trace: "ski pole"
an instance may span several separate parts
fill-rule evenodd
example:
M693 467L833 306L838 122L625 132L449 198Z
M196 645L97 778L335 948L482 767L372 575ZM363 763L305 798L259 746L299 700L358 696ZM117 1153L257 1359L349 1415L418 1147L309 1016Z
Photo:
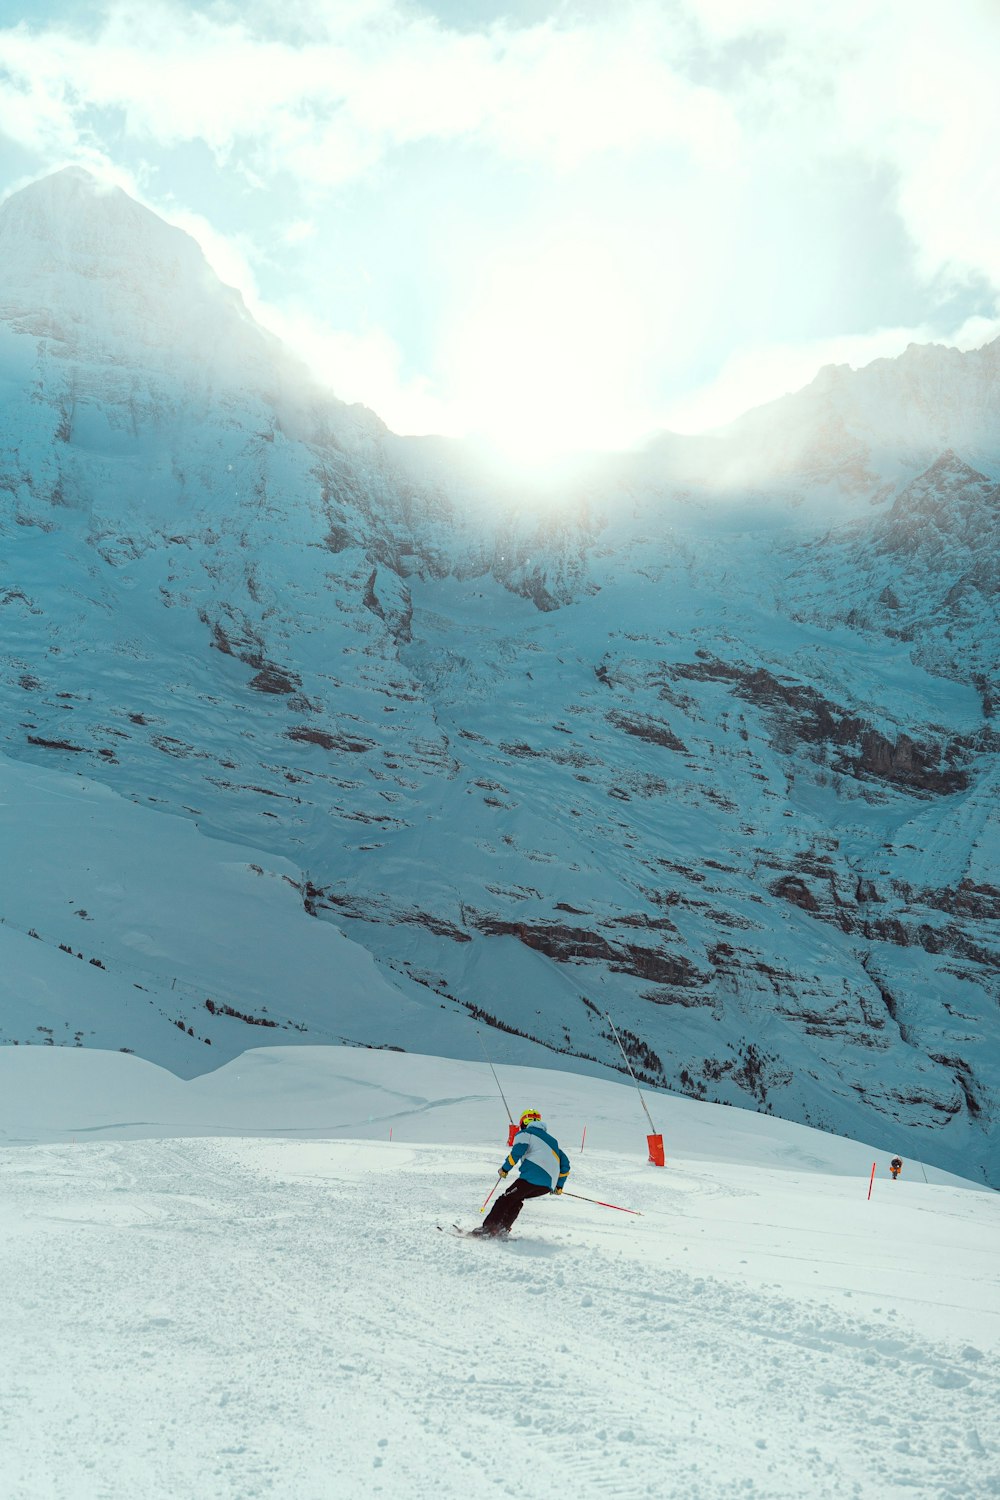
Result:
M481 1207L480 1212L481 1213L485 1212L487 1205L503 1179L498 1176L497 1182L494 1184Z
M514 1121L496 1073L492 1062L486 1050L481 1033L477 1027L477 1032L484 1055L493 1075L495 1081L503 1103L507 1113L510 1124L513 1125Z
M574 1198L601 1206L606 1207L638 1216L642 1216L640 1211L633 1210L599 1200L595 1200L585 1196L569 1192L564 1190L562 1195Z

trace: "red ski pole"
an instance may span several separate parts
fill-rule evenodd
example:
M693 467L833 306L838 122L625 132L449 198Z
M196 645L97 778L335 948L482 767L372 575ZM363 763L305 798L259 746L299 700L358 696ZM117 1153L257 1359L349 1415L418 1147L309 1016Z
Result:
M601 1206L606 1207L638 1216L642 1216L641 1212L605 1202L602 1200L596 1200L573 1193L564 1190L563 1196L571 1197Z
M480 1209L480 1213L484 1212L490 1200L503 1179L498 1176L497 1182L495 1182L483 1204Z

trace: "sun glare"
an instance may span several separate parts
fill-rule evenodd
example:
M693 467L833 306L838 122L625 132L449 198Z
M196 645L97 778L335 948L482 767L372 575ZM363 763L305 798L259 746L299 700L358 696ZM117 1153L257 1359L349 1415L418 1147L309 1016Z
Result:
M624 446L636 428L635 413L629 410L629 394L641 353L642 325L639 310L607 248L574 240L547 245L533 253L499 257L488 266L451 339L447 360L465 432L515 461L528 464L566 453Z

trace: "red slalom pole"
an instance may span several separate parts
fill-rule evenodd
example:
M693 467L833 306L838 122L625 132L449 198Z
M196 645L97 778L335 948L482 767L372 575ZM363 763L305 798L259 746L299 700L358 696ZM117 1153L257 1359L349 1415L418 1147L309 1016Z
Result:
M575 1198L579 1200L606 1207L638 1216L642 1216L640 1211L633 1210L599 1200L595 1200L585 1196L569 1192L564 1190L563 1196Z
M583 1135L582 1137L580 1151L583 1152L585 1143L586 1133L587 1128L585 1123L583 1130Z
M874 1177L876 1169L876 1163L873 1162L868 1192L868 1199L870 1202Z

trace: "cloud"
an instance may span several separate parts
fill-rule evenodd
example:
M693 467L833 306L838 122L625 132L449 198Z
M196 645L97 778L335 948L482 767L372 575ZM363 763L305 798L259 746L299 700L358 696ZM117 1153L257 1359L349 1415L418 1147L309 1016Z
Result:
M9 135L36 148L52 138L64 148L94 108L121 112L127 134L163 145L198 139L224 161L238 148L251 151L267 171L290 170L318 183L337 184L364 173L395 148L422 141L474 141L502 155L570 167L596 153L669 143L699 159L731 158L739 143L730 108L719 92L688 81L670 60L675 34L663 20L630 6L590 24L560 24L550 19L526 27L497 26L461 33L400 6L368 3L334 7L296 6L279 31L265 34L261 22L274 22L274 7L250 7L240 20L149 0L116 0L88 36L56 25L0 31L0 62L12 91L4 122Z
M585 433L647 427L656 414L687 427L712 424L810 379L822 362L863 362L962 322L968 307L948 313L956 287L1000 287L1000 152L993 121L998 28L995 0L965 0L945 12L937 0L844 0L820 10L795 0L613 0L576 7L539 3L530 23L507 20L451 26L408 0L262 0L198 6L161 0L112 0L84 19L0 28L0 131L52 167L72 159L124 178L115 143L162 168L161 152L198 142L273 222L257 231L228 237L179 201L149 196L158 177L136 164L134 192L196 235L224 280L239 287L258 316L311 352L341 395L362 398L402 430L450 430L475 420L468 403L493 405L506 428L537 422L547 383L559 387L566 433L578 413ZM362 310L332 307L329 289L349 234L329 205L363 211L379 195L393 206L375 228L399 239L393 264L359 239L338 287L364 288ZM426 377L403 378L414 361L407 330L392 322L405 298L382 288L407 263L409 294L435 332L420 356ZM316 280L294 304L271 274L283 252ZM866 178L879 183L878 212L894 226L878 243L874 197L844 189ZM282 310L263 305L256 277L285 299ZM518 272L482 286L499 261ZM515 384L518 348L533 363ZM914 292L904 308L891 295L903 283ZM293 187L277 207L277 186Z
M997 127L996 82L1000 48L1000 14L993 0L962 0L958 6L943 7L935 0L847 0L823 9L801 5L798 0L760 0L750 8L738 0L696 0L699 23L714 47L739 48L766 41L755 76L742 90L738 107L743 122L754 116L757 132L794 130L796 150L810 153L818 163L848 151L894 172L894 206L911 235L923 276L984 274L1000 286L1000 132Z
M288 170L317 185L335 186L368 173L391 152L420 141L473 142L503 156L569 170L599 154L674 149L709 169L738 169L744 152L784 133L787 151L830 154L853 150L898 172L898 206L932 274L943 267L999 270L1000 200L993 103L999 24L992 0L969 0L945 13L935 0L846 0L821 12L792 0L694 0L672 9L645 3L610 5L517 26L509 22L458 31L409 6L374 0L201 9L160 0L112 0L89 27L24 24L0 32L0 64L9 85L0 101L0 130L32 149L62 151L87 143L93 109L119 112L127 135L161 145L200 140L224 163L240 152L266 175Z
M291 246L300 245L315 237L317 230L316 224L310 220L298 219L288 223L281 233L281 238L284 243Z
M265 179L286 171L321 189L363 178L396 150L421 142L472 143L503 158L567 172L608 153L676 152L708 172L740 172L762 151L824 160L849 152L896 173L896 202L927 275L983 272L1000 281L1000 166L994 100L1000 24L993 0L968 0L945 11L936 0L846 0L820 11L793 0L695 0L670 8L636 1L550 15L531 24L495 23L461 31L392 0L292 0L203 9L162 0L112 0L89 25L24 24L0 31L0 68L8 83L0 100L0 132L43 155L99 147L93 111L114 111L133 140L165 146L199 140L225 165L237 157Z

